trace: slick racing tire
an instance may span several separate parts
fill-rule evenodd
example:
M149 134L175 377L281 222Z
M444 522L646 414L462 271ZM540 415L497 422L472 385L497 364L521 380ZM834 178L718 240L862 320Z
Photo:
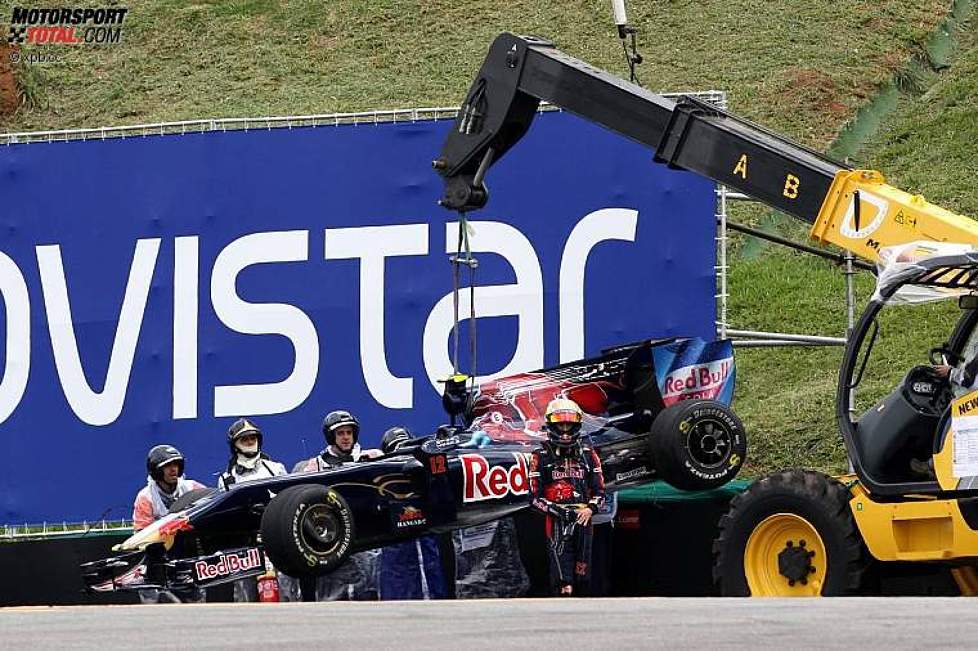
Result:
M215 493L219 489L206 487L191 490L175 500L168 510L169 513L176 513L187 509L200 500Z
M777 597L830 596L854 594L860 587L869 557L850 510L848 490L836 480L814 471L790 470L771 475L759 480L731 501L729 512L720 519L718 537L714 543L714 578L723 596L773 596Z
M688 400L669 406L658 415L651 427L650 445L658 475L674 487L684 490L703 490L715 488L728 482L736 476L743 464L747 453L747 440L741 420L725 404L710 400Z
M308 576L319 576L330 573L342 564L349 555L355 532L352 512L347 503L336 491L320 485L303 484L291 487L277 494L265 509L261 522L261 533L265 551L274 566L288 575L297 577Z

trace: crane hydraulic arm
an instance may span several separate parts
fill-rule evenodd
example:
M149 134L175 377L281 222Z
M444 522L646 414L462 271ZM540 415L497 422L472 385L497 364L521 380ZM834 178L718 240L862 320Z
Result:
M482 208L489 197L484 182L486 172L527 132L541 101L546 101L654 149L654 161L701 174L811 224L811 237L820 242L831 243L874 262L880 247L918 240L951 241L978 244L978 223L886 184L882 175L876 171L850 169L778 134L690 97L672 101L558 51L549 41L504 33L495 39L433 167L443 176L446 189L440 205L460 212Z

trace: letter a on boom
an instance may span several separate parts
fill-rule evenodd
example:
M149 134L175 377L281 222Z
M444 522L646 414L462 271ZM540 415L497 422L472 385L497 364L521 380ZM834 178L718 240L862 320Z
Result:
M742 154L739 159L734 169L733 174L736 175L740 175L742 179L746 180L748 159L746 154Z

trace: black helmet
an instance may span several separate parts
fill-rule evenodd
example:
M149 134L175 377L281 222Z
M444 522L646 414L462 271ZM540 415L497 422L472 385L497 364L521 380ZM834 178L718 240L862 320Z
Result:
M545 418L548 437L550 442L556 446L566 448L575 445L578 441L583 423L583 412L575 401L565 398L556 398L547 405Z
M348 426L353 427L354 433L354 444L358 442L360 426L358 421L350 412L342 410L337 410L329 413L325 418L323 424L323 432L328 445L335 445L335 430L341 427Z
M263 442L263 435L260 429L252 422L244 418L240 418L234 422L228 430L227 438L232 456L239 452L235 445L235 441L242 436L251 435L257 436L258 442L258 449L254 454L258 454L261 450Z
M182 476L184 472L185 461L183 456L178 449L170 445L157 445L148 452L146 464L148 473L154 480L160 481L163 478L162 467L175 461L179 464L179 474Z
M388 429L383 435L381 441L381 449L384 454L390 454L395 451L398 446L411 438L411 434L407 428L399 426L395 426Z

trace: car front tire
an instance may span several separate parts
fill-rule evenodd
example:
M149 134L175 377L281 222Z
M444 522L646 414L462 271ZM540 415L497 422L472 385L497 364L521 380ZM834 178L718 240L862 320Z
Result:
M297 577L326 575L336 569L348 558L355 535L355 527L351 509L341 495L334 490L320 485L305 484L287 488L274 497L264 511L261 523L262 541L267 555L276 568L288 575Z

